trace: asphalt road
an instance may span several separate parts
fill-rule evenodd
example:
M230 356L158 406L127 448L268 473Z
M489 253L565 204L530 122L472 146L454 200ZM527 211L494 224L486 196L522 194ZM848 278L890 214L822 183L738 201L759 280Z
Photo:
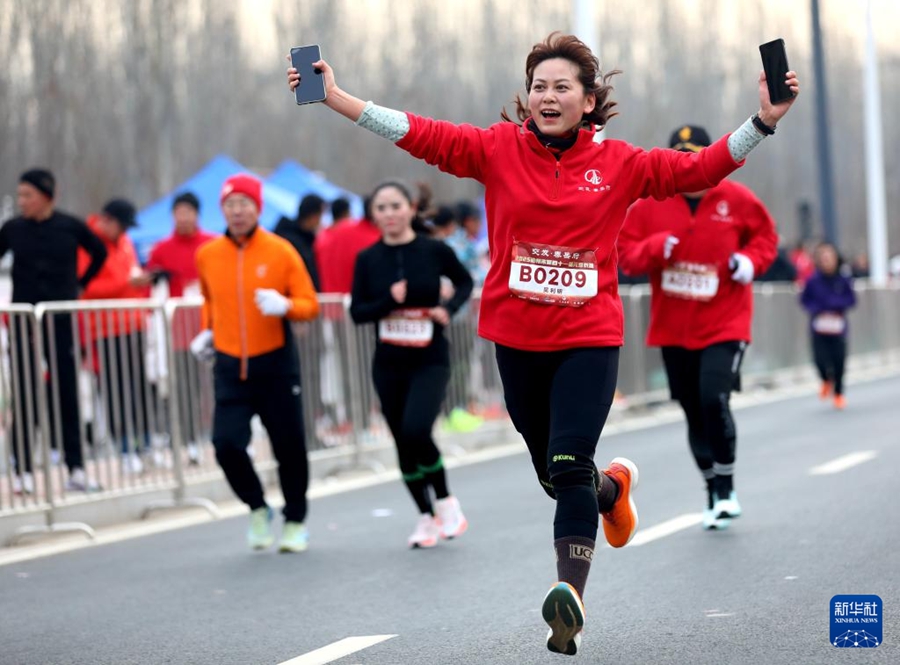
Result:
M451 470L450 481L472 524L468 533L431 551L408 551L404 542L415 521L413 506L398 481L315 500L310 508L311 549L303 555L251 554L244 544L245 517L237 518L0 567L0 663L21 665L189 663L227 665L334 662L344 665L480 664L518 665L566 662L568 657L547 653L539 608L544 594L556 578L551 542L553 505L536 484L527 457L521 454ZM740 410L737 488L745 515L724 532L703 532L697 524L704 494L686 444L683 424L669 424L600 439L598 464L620 455L631 457L640 467L641 485L635 494L645 543L597 553L586 593L587 624L582 650L573 662L631 664L666 663L900 663L900 480L900 378L852 386L847 411L838 413L811 396ZM884 643L876 649L846 651L829 645L830 598L837 594L877 594L885 604ZM335 661L303 655L352 636L395 635ZM870 458L833 474L810 475L811 468L867 450Z

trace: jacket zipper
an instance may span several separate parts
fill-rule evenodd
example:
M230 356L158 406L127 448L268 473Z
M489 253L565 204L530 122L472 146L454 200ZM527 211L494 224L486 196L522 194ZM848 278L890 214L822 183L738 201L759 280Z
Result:
M560 163L557 158L556 163L555 177L553 189L551 197L553 200L558 199L559 193L560 169Z
M240 380L247 380L247 375L248 358L247 351L247 335L244 302L244 282L243 280L244 246L238 247L237 276L237 295L241 349Z

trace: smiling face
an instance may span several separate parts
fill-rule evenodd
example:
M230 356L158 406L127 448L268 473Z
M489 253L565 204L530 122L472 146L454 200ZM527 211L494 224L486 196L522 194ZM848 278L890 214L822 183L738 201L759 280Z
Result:
M528 98L528 107L539 131L550 136L562 136L577 128L582 121L584 114L592 112L596 102L595 96L585 94L585 90L579 79L579 68L571 61L561 58L551 58L540 63L535 67L531 87Z
M383 186L374 195L371 202L372 217L386 239L400 238L409 232L415 212L413 205L401 191L393 186Z

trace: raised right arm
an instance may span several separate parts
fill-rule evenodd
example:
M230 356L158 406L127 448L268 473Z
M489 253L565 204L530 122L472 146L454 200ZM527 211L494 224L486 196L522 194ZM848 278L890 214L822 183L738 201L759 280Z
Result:
M326 92L325 106L353 121L358 125L389 140L408 152L413 156L457 177L470 177L483 182L486 163L494 148L494 132L469 125L457 125L443 121L438 121L379 106L370 101L366 102L344 91L336 85L333 70L323 59L313 65L322 71ZM300 83L299 73L292 67L287 70L289 87L293 91Z

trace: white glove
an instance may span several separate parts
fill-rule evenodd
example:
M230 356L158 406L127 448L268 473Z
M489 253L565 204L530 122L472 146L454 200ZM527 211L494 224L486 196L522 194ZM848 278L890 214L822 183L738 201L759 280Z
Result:
M192 341L190 345L190 350L196 359L202 362L206 362L212 360L215 355L215 349L213 345L213 334L211 330L207 329L200 332Z
M744 255L739 253L733 253L729 261L729 267L732 279L737 282L744 285L749 284L754 280L755 272L752 261Z
M282 317L286 315L291 305L290 300L273 289L255 289L255 303L264 316Z
M666 239L664 243L663 254L664 259L667 260L670 258L675 247L680 242L679 239L674 236L670 235Z

